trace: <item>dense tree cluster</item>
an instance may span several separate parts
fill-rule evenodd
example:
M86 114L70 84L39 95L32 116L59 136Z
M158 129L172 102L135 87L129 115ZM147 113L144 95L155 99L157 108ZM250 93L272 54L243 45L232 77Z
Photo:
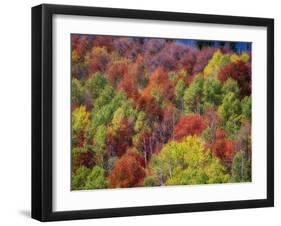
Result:
M236 51L236 43L192 41L192 45L180 40L86 35L73 35L71 37L71 74L72 78L71 91L72 127L72 190L149 186L201 184L251 181L251 55L249 49Z

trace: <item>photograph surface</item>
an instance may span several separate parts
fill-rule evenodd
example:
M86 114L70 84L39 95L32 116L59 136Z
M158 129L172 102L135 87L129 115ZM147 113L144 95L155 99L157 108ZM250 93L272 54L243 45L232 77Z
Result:
M252 44L248 42L237 42L214 40L199 40L141 37L127 37L89 34L71 34L71 162L71 190L82 190L161 186L215 184L251 182L251 162L252 157L251 146L251 86L252 82L251 61Z

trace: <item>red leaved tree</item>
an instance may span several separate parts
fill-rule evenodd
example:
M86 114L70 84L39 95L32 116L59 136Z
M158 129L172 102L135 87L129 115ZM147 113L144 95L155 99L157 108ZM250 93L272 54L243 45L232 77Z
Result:
M108 65L107 71L106 74L107 79L111 82L112 85L116 87L123 78L124 76L127 72L127 64L122 62L121 63L117 62L119 63L113 63Z
M145 178L144 162L143 158L137 153L131 150L127 150L127 152L119 159L117 161L108 178L110 183L109 182L109 187L114 188L123 188L141 186L143 182L144 176Z
M78 154L77 159L76 157L74 167L76 166L81 167L79 166L84 166L90 168L94 166L95 164L95 159L94 152L92 151L86 151L88 152L83 152Z
M233 156L234 144L232 140L227 139L225 133L223 129L218 129L216 130L215 141L206 145L208 149L209 147L215 156L219 158L228 166L230 166L232 161Z
M168 73L159 67L158 67L151 76L148 84L144 91L144 94L148 94L152 95L153 92L157 92L160 96L169 100L172 100L174 97L174 86L173 82L169 79L168 74Z
M72 34L71 39L72 50L75 50L77 53L79 57L83 57L85 55L86 51L88 51L91 46L90 43L90 37L87 35L73 35Z
M124 76L123 80L119 83L118 88L120 90L126 93L127 97L133 99L135 101L137 101L139 97L139 93L137 88L136 83L132 77L127 73Z
M127 121L129 120L124 119L123 121L122 119L121 127L116 132L108 135L107 140L108 152L112 154L110 155L117 155L118 157L122 156L125 152L132 144L132 136L134 133L134 131L132 125Z
M251 95L251 65L239 60L239 61L234 62L229 64L224 67L223 67L219 73L219 80L223 82L227 80L229 78L236 80L240 88L240 93L241 97L247 96Z
M206 127L203 117L197 114L193 115L191 115L182 117L176 125L174 129L174 138L177 140L179 140L188 135L200 135Z
M97 37L96 35L93 41L93 46L104 47L109 51L112 51L114 48L113 40L114 40L112 36L97 35Z
M89 76L96 72L100 71L101 72L105 72L108 62L109 64L110 59L110 55L105 48L98 47L94 47L90 55L88 67L88 74Z
M216 50L215 48L211 47L204 47L202 50L197 53L196 57L196 61L193 68L193 73L196 74L202 72L205 67L206 66Z
M137 109L145 112L146 114L147 112L147 116L152 123L153 120L160 121L162 120L162 110L158 104L157 103L154 97L150 95L145 93L138 99L137 103L135 103Z

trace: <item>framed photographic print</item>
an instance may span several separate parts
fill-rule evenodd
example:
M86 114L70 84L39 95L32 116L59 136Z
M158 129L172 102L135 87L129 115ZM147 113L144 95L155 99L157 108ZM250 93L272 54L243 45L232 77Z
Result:
M274 206L274 19L152 11L43 4L32 8L32 217L41 221L47 221L126 216L261 207Z

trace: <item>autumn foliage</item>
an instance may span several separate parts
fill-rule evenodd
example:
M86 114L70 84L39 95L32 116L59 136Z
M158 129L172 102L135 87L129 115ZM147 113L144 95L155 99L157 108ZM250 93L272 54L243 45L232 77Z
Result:
M109 187L113 187L124 188L129 187L140 186L142 183L145 175L143 158L137 153L131 150L128 150L116 163L111 173L108 178L110 182L110 183Z
M127 66L126 64L121 62L122 63L117 62L119 63L115 63L108 66L106 75L107 75L108 80L115 86L117 86L122 79L123 81L124 76L127 72Z
M251 66L243 61L239 60L239 61L231 63L222 68L219 74L219 80L223 82L224 82L229 78L231 78L237 82L240 88L240 94L242 97L251 95Z
M251 161L252 157L251 144L251 43L201 40L178 40L165 38L125 37L120 36L71 34L71 153L72 157L71 186L73 190L175 185L236 182L251 180Z
M228 139L227 138L224 131L221 129L217 129L215 135L215 140L213 143L207 144L207 147L211 149L212 153L219 158L227 165L229 166L233 157L234 145L233 141Z
M173 82L169 79L168 74L168 73L159 67L151 74L151 76L149 82L147 86L144 90L144 95L155 95L157 99L158 98L164 97L168 99L168 100L172 100L174 97L174 86Z
M181 118L177 124L174 129L174 138L177 140L181 140L184 136L191 135L200 135L206 127L204 120L200 115L189 115L191 116L186 116Z
M107 142L108 148L111 153L113 153L119 157L123 155L126 151L132 144L132 139L133 129L132 127L127 120L122 120L121 125L121 127L115 132L109 133L108 135Z

